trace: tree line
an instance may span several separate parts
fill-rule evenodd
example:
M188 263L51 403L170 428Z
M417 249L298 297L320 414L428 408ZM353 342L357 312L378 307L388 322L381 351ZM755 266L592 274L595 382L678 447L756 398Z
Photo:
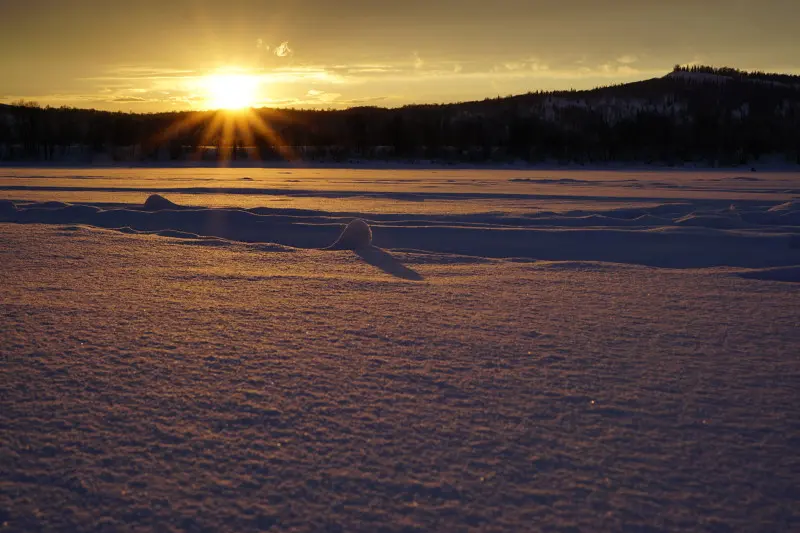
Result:
M65 107L43 107L27 102L0 106L0 161L153 161L231 158L270 161L286 159L346 162L353 159L426 160L445 162L634 162L676 164L690 161L720 165L745 164L765 156L779 156L800 164L800 77L723 68L677 66L670 76L583 91L538 92L473 102L436 105L414 105L398 108L360 107L342 110L254 109L236 116L224 112L200 111L142 114L98 111Z

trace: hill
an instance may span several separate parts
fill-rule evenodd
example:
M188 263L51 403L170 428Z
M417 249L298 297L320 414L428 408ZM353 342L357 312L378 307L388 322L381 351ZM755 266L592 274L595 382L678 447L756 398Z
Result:
M213 112L130 114L68 108L41 108L31 105L0 105L0 161L39 160L88 162L100 160L130 161L237 158L272 160L346 161L350 159L422 159L457 162L576 162L583 163L628 162L675 164L687 162L715 165L745 164L769 156L800 163L800 76L742 71L730 68L678 67L664 77L583 91L534 92L521 95L452 104L414 105L393 109L362 107L338 111L257 109L239 117Z

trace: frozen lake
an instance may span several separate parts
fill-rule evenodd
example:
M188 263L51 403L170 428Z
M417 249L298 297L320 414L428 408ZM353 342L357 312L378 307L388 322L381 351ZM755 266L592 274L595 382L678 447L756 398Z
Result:
M0 199L6 199L7 221L76 224L150 232L172 232L252 243L270 243L303 248L321 248L333 242L342 226L354 218L364 218L373 226L376 246L385 249L406 249L480 257L599 261L669 267L785 267L800 264L797 229L800 224L800 175L793 173L768 173L621 171L430 170L258 169L175 168L171 169L0 169ZM146 199L155 192L167 198L176 209L142 209Z
M733 172L239 169L1 169L0 174L0 461L0 522L13 531L173 530L370 531L792 531L800 527L800 405L800 175ZM373 244L353 250L326 249L355 217L368 222Z
M103 202L142 203L150 192L167 192L178 204L213 207L284 207L344 212L420 214L473 213L489 212L532 213L540 211L603 210L623 206L648 206L687 199L784 201L800 195L800 173L752 173L744 171L700 171L482 170L278 169L238 168L32 169L0 168L0 199L61 200L67 202Z

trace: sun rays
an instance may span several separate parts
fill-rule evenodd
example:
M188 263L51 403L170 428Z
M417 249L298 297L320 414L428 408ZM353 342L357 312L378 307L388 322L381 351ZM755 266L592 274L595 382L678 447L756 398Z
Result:
M242 156L243 148L259 150L261 156L267 151L287 159L292 157L291 149L285 145L280 136L267 117L286 122L286 117L278 110L255 109L264 80L257 75L238 69L229 68L203 77L198 80L196 87L204 93L206 104L213 110L190 112L154 136L153 141L157 146L172 143L180 143L182 149L190 145L194 151L189 158L202 159L208 147L214 147L216 158L222 165L236 159L251 157L252 152L248 151Z
M215 74L206 77L203 83L208 94L208 101L212 108L235 110L247 108L254 106L258 96L258 90L261 83L258 77L246 74Z
M198 131L200 137L190 144L195 145L195 153L191 156L197 159L202 159L202 150L209 146L216 146L216 158L222 166L240 157L240 149L247 147L259 150L267 150L286 159L292 159L292 149L285 145L279 134L264 117L265 111L249 108L245 109L223 109L207 112L193 112L173 124L157 135L154 141L159 144L172 142ZM281 113L271 109L269 113L277 116Z

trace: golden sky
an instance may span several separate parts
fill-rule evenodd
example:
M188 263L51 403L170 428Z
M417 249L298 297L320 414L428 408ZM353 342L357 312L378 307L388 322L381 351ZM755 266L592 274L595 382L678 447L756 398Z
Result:
M698 63L782 72L800 72L800 34L795 26L800 17L799 0L408 0L401 2L365 0L0 0L0 104L23 98L54 106L65 105L115 110L152 111L208 108L226 104L230 91L256 106L335 108L363 105L395 106L410 103L438 103L507 95L542 89L585 88L664 75L675 64Z

